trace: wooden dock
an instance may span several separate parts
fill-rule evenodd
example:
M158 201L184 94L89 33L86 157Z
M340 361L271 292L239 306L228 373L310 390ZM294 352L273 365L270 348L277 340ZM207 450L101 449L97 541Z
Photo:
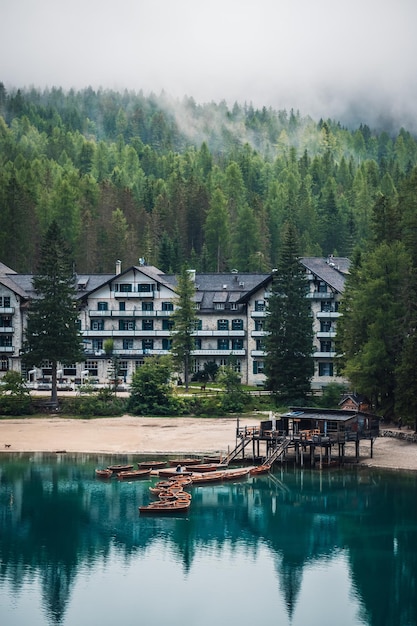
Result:
M379 417L371 414L347 410L323 410L312 408L293 408L287 414L271 417L271 419L260 422L259 426L249 427L240 427L237 423L236 434L236 446L222 462L226 464L236 460L265 464L271 466L275 463L293 460L296 465L324 468L334 465L344 465L349 462L358 462L360 457L360 441L365 440L370 441L371 459L373 455L373 442L379 434Z

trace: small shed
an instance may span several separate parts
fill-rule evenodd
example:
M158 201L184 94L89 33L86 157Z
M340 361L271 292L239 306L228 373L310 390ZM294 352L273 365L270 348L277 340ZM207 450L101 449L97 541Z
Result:
M379 435L379 417L362 411L345 409L337 410L313 408L295 407L291 407L289 412L281 415L281 429L287 432L296 435L304 431L309 431L336 439L344 438L346 440L352 439L373 438Z

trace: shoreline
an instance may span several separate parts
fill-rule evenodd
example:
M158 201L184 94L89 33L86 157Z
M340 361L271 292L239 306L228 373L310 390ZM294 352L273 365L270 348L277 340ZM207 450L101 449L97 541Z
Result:
M236 417L212 418L177 417L137 417L126 415L121 417L76 419L58 417L32 418L15 418L0 420L0 455L10 453L52 453L65 452L72 453L120 455L129 454L151 455L174 454L226 454L236 446ZM359 462L356 466L403 471L417 471L417 444L403 439L380 436L375 440L373 448L373 458L370 458L370 442L366 440L361 441ZM255 426L255 418L239 418L239 426ZM390 428L394 433L399 429ZM347 459L351 458L351 454L347 453Z

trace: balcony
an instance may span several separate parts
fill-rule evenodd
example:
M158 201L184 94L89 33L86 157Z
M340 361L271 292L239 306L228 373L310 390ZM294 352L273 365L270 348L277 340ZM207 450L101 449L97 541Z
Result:
M334 339L336 336L336 331L332 330L330 331L321 331L317 332L316 337L320 339Z
M251 353L251 357L265 357L267 354L268 353L264 350L259 350L253 349L255 350L251 350L250 355Z
M0 333L5 334L13 334L14 332L14 327L10 326L6 326L4 327L0 327Z
M254 337L264 337L268 336L269 333L267 331L263 330L253 330L255 331L251 331L251 336Z
M201 337L245 337L245 330L203 330L201 329L194 332L192 336Z
M265 318L267 313L265 308L265 310L252 310L251 313L251 317L254 318Z
M337 352L333 351L326 352L317 351L313 353L313 357L316 358L323 358L332 359L336 357L336 353Z
M115 298L128 299L136 298L137 299L144 299L155 298L157 292L150 290L152 291L114 291L113 294Z
M324 292L314 291L306 294L307 299L324 300L329 300L334 299L334 293L332 292Z
M12 346L1 346L0 344L0 354L9 353L14 353L14 347Z
M192 351L192 356L196 357L199 356L218 356L222 357L233 356L245 356L246 352L246 349L237 350L233 350L227 349L223 350L215 349L199 349Z
M149 311L138 309L134 309L132 310L127 310L123 311L115 310L89 310L89 317L127 318L136 318L134 317L147 318L157 317L160 318L169 318L173 311L167 311L157 310Z
M0 307L0 314L14 314L15 310L15 308L13 307Z
M334 311L321 311L317 312L317 318L320 319L336 319L342 315L338 312Z

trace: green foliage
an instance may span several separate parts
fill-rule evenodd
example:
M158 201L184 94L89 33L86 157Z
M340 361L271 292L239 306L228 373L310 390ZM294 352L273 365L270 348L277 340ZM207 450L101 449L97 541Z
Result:
M216 377L216 381L224 390L221 401L221 407L224 412L242 412L247 402L247 396L241 385L241 378L232 365L227 366L222 366L218 371Z
M61 414L82 416L87 417L112 416L118 416L123 415L126 411L127 403L126 399L115 397L112 389L103 389L98 392L84 395L75 398L65 397L60 398L60 406Z
M170 357L165 356L163 357L149 357L142 366L137 369L132 378L131 387L131 393L127 405L127 410L132 413L138 415L178 415L183 413L184 409L183 404L179 398L175 397L171 383L172 369L172 362Z
M110 272L117 257L126 265L133 265L140 254L165 271L179 272L183 262L192 260L195 268L210 272L236 267L240 270L257 271L276 267L283 225L290 218L299 230L302 255L348 254L354 242L365 246L370 236L371 211L380 194L395 202L417 161L417 141L404 128L394 137L384 131L379 134L365 126L349 130L332 121L322 121L278 111L235 105L230 112L224 103L196 107L193 101L184 100L182 115L176 116L179 106L165 97L87 90L76 92L24 90L8 94L2 85L4 120L0 117L0 259L20 272L31 272L39 257L39 245L43 233L55 218L67 243L72 247L78 272ZM189 120L186 129L177 123L180 118Z
M184 266L177 280L176 292L177 296L174 302L175 309L171 316L174 326L171 334L172 340L172 347L171 351L173 356L174 362L178 368L181 368L184 373L185 386L188 391L189 379L189 371L191 363L191 355L195 345L194 336L197 320L195 309L194 297L195 293L195 286L186 267Z
M323 408L331 408L338 409L342 396L346 391L346 385L335 383L330 383L324 387L322 395L316 399L315 404Z
M29 310L23 348L23 360L30 368L34 365L40 367L45 360L50 360L52 373L52 385L51 400L57 404L57 363L73 363L81 360L83 356L81 335L77 328L78 314L76 303L76 293L74 277L70 253L60 230L56 222L52 222L46 233L42 245L42 254L39 266L39 272L34 276L33 283L35 297L31 302Z
M314 371L313 354L313 332L310 305L306 295L306 278L297 257L298 244L296 230L292 224L288 223L285 230L284 239L277 270L273 276L271 292L268 302L266 325L268 334L265 338L267 354L265 358L266 386L274 395L277 403L288 402L303 402L310 389L310 381Z
M24 379L19 372L11 371L6 372L1 380L0 391L0 415L26 415L32 413L31 398Z

